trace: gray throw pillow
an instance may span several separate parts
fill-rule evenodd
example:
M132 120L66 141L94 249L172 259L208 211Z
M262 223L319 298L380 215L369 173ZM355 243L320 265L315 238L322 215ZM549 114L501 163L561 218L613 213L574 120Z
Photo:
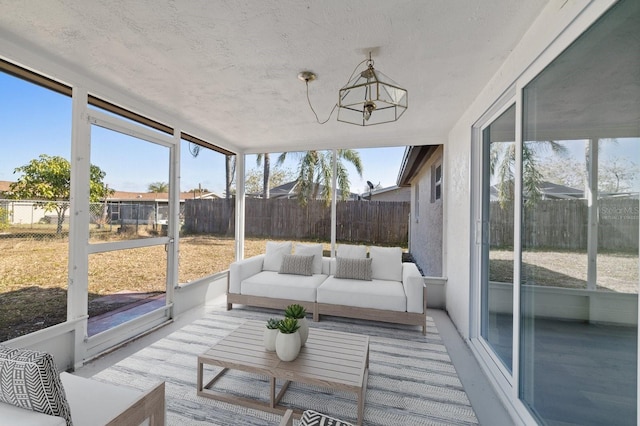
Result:
M336 257L336 267L335 278L340 278L361 280L372 281L372 258L344 258Z
M279 272L281 274L292 274L297 275L312 276L312 270L314 255L284 255L282 263Z
M0 401L22 408L50 415L64 418L68 426L72 426L70 410L60 378L52 356L47 353L25 349L18 349L0 345Z

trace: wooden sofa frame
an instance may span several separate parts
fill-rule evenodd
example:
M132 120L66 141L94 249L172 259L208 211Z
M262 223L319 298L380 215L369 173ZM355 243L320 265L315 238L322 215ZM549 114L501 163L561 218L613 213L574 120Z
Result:
M126 426L134 424L138 425L149 419L149 426L165 426L165 382L162 382L153 388L145 392L124 411L107 423L107 426Z
M422 327L422 334L426 336L427 302L427 290L426 285L423 285L423 313L418 313L402 312L369 308L364 308L304 301L300 301L230 293L230 273L227 273L227 310L231 310L234 304L240 304L250 306L277 309L285 309L289 304L296 303L302 305L308 313L312 313L314 322L320 321L320 315L326 315L358 319L377 321L407 325L414 325Z

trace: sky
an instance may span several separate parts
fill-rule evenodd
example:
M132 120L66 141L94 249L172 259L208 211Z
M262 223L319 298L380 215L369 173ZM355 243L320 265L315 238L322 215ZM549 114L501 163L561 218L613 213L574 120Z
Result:
M15 181L19 175L14 174L14 170L43 154L70 159L71 141L71 98L59 94L0 72L0 123L2 130L2 154L0 158L0 180ZM169 181L169 148L92 125L91 144L91 163L106 172L105 182L112 189L121 191L146 192L150 183ZM364 193L368 181L384 187L395 186L405 147L358 149L363 166L362 179L350 163L346 163L352 192ZM225 173L224 156L203 148L196 158L189 153L189 143L185 142L181 144L181 190L186 191L201 187L222 195L224 191ZM290 155L282 167L295 172L298 164L296 156ZM246 157L246 171L257 168L254 154ZM279 152L272 156L272 168ZM167 167L158 167L164 163Z
M71 98L56 93L0 72L0 124L2 131L0 162L0 180L15 181L18 176L12 172L42 154L57 155L69 159L71 147ZM169 181L169 152L168 148L92 125L91 163L106 172L105 182L112 189L121 191L146 192L151 183ZM405 147L358 149L363 167L363 173L361 178L350 163L345 163L349 172L350 187L352 192L367 193L367 181L384 188L395 185L404 153ZM181 145L181 191L187 191L201 187L223 196L225 177L224 156L204 148L196 158L189 153L189 143L185 142ZM614 143L601 144L600 160L604 162L619 158L629 161L640 167L640 138L617 139ZM569 157L584 161L584 141L566 144L569 148ZM295 173L298 163L296 155L290 155L282 167ZM254 155L247 155L245 167L247 171L258 168ZM633 191L640 191L640 176L633 183ZM272 169L279 153L272 153ZM167 167L158 167L164 163Z

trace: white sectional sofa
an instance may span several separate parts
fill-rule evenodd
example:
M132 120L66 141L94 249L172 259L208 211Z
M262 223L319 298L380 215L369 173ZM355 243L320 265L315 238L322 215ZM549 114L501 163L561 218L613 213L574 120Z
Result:
M414 263L402 262L402 250L397 247L392 248L371 246L368 255L366 246L339 245L335 258L322 257L322 244L297 244L268 242L265 254L260 255L232 263L229 269L227 299L227 310L235 304L281 309L292 303L300 304L313 314L314 321L319 321L321 314L422 326L422 333L426 335L426 289L423 278Z

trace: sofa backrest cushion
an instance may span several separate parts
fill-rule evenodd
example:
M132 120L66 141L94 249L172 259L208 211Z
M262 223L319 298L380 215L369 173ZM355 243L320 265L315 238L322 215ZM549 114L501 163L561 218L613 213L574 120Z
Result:
M26 349L18 349L0 345L0 401L22 408L45 414L65 418L67 426L72 426L70 409L53 357L48 353Z
M356 245L340 244L337 249L336 257L349 258L367 258L367 251L366 246L360 245Z
M322 244L310 244L296 243L294 250L294 254L301 255L314 255L313 261L312 272L314 274L322 274L322 266L323 248Z
M372 258L366 258L362 259L354 258L346 258L336 257L336 263L335 278L353 279L371 281L372 279Z
M289 274L311 276L312 274L312 268L314 259L314 255L294 255L288 254L284 255L280 270L279 271L280 274Z
M370 257L372 260L372 275L373 279L396 281L402 281L402 251L400 247L382 247L370 246Z
M266 244L266 254L263 263L263 271L270 271L279 272L282 262L284 255L291 254L292 246L292 242L276 242L268 241Z

